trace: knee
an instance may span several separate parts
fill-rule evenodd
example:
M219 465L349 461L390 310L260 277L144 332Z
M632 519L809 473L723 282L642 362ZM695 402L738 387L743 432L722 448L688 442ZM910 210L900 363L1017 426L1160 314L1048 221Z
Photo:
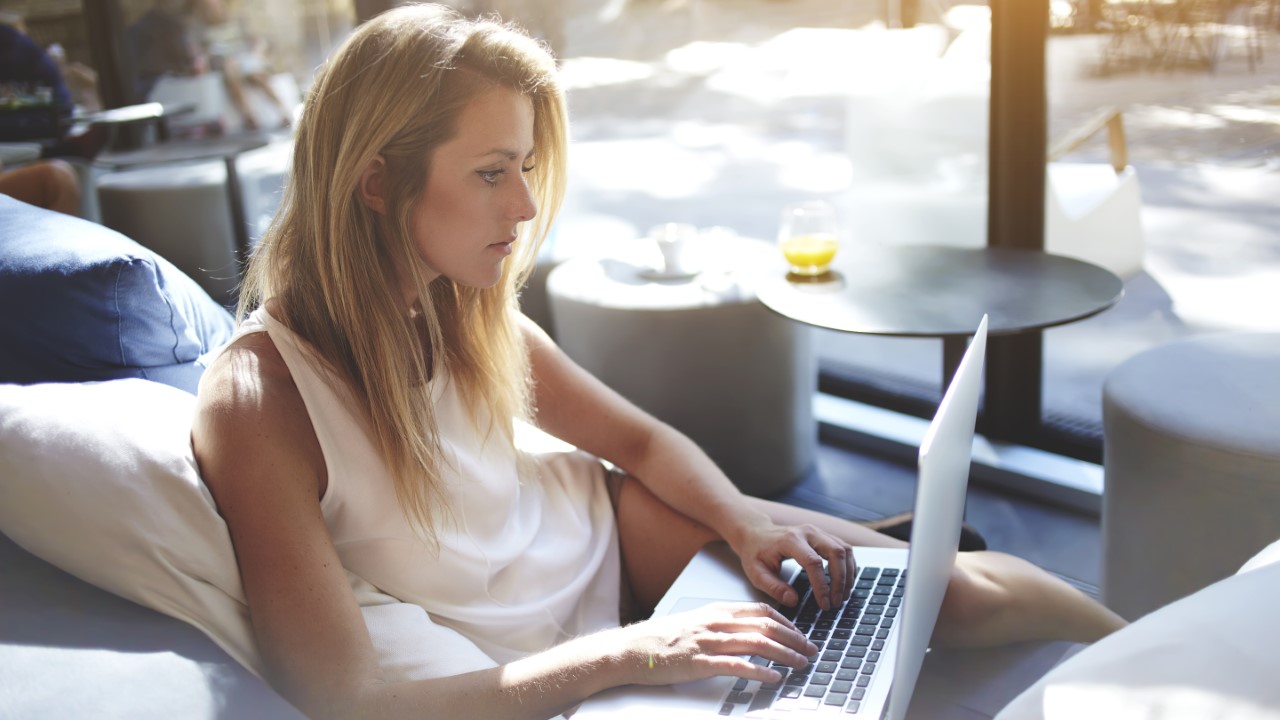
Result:
M959 556L952 570L947 589L940 609L934 636L935 641L943 645L971 646L987 636L991 625L1007 614L1015 602L1015 598L1006 583L1002 582L1000 576L981 563L968 562L970 553Z
M65 190L78 191L79 187L79 177L74 168L64 160L52 159L43 163L46 180L49 184L57 188Z

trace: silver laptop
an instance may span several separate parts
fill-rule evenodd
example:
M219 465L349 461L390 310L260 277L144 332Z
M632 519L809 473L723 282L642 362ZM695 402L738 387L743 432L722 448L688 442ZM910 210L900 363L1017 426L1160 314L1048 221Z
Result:
M779 608L821 649L807 669L800 671L779 667L785 679L769 684L726 677L662 687L624 686L590 697L573 716L573 720L703 719L733 717L798 720L805 717L904 719L927 649L956 555L963 515L987 335L987 319L984 315L919 449L919 475L910 550L854 547L859 577L845 607L822 612L807 594L808 580L799 565L789 560L783 564L783 575L805 599L795 608ZM737 558L724 543L712 543L693 558L656 607L654 617L690 610L718 601L769 601L749 584Z

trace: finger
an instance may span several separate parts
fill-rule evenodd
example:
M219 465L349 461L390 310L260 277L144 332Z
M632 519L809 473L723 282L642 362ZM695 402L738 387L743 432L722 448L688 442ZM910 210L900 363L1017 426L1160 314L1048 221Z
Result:
M797 668L806 667L811 656L817 652L817 647L810 647L811 653L807 654L776 641L753 630L744 632L719 632L703 638L700 644L703 652L718 655L747 655L756 656Z
M807 552L798 552L794 558L805 570L808 576L813 593L820 607L824 610L831 609L830 596L830 585L823 565L822 558L810 547L806 546Z
M858 568L855 555L851 547L847 546L848 550L846 557L847 577L846 598L851 595L856 584L858 575Z
M849 553L843 544L837 542L829 547L826 554L828 572L830 579L830 602L832 607L840 607L847 598L848 576L847 557Z
M765 593L780 604L787 606L795 606L799 601L799 597L793 588L780 578L776 572L770 569L762 562L757 561L744 566L745 571L752 585Z
M820 649L813 643L788 620L766 604L760 603L740 607L741 612L730 619L719 622L708 623L709 628L719 632L755 633L762 635L807 657L816 653Z
M754 680L758 680L765 683L776 682L782 679L781 673L773 668L755 664L742 657L731 655L711 655L699 659L699 663L714 675L733 676Z

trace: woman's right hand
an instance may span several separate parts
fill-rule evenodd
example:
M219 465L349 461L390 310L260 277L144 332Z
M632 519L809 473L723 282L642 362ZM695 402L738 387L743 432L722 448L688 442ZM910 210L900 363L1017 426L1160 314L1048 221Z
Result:
M621 660L626 683L656 685L670 684L726 675L768 682L779 679L778 671L751 662L745 656L757 656L797 668L803 667L818 650L795 626L772 607L764 603L714 603L695 610L644 621L618 629L627 637Z

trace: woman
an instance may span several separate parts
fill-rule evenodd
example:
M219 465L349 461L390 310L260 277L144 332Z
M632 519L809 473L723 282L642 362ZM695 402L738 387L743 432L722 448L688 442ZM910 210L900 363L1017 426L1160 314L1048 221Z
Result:
M699 546L720 537L736 551L753 583L783 604L798 598L778 577L779 562L790 556L810 571L825 608L850 591L854 567L850 545L902 545L897 541L825 515L744 497L691 441L631 405L580 369L517 310L516 296L564 192L566 118L552 58L524 35L488 21L467 21L438 6L406 6L359 27L320 73L301 117L290 185L276 221L251 261L241 299L242 330L204 376L193 440L201 472L230 530L267 678L291 701L314 716L546 718L602 689L626 683L669 683L722 674L765 680L776 673L738 657L754 654L797 667L816 649L776 611L764 605L717 605L686 614L623 625L646 614ZM973 645L1046 637L1091 641L1118 627L1119 619L1065 584L1011 556L969 552L957 566L945 602L937 640ZM422 663L447 662L447 670L385 676L351 588L365 582L429 613L432 639ZM513 419L528 421L585 451L538 458L515 450ZM629 472L604 472L600 457Z

